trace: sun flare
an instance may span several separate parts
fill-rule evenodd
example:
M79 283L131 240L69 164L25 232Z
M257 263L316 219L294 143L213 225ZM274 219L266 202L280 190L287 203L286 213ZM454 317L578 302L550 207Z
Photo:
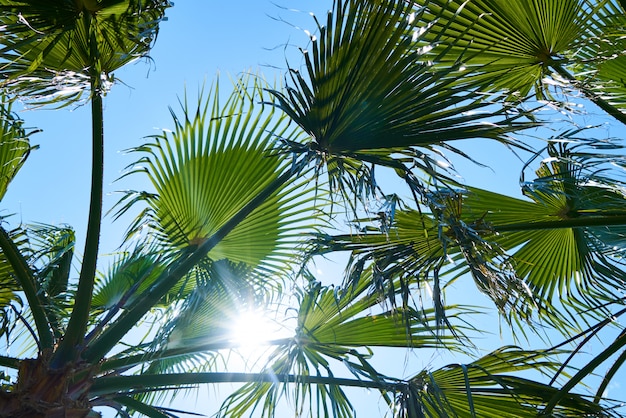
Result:
M241 312L235 320L232 326L231 341L237 346L241 348L253 348L265 346L272 340L279 338L279 334L281 330L279 324L270 319L265 313L259 310L247 310Z

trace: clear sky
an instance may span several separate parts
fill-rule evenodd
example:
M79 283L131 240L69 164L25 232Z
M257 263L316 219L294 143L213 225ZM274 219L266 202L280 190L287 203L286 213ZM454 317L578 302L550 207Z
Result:
M219 72L223 89L228 90L228 79L244 71L262 72L269 81L280 78L286 68L286 56L293 67L302 64L297 47L307 48L308 37L304 30L315 31L315 23L308 12L312 11L324 20L326 11L332 7L332 0L254 0L232 1L202 0L177 0L167 14L168 20L162 23L159 37L151 54L152 60L133 63L115 74L120 81L105 98L105 210L110 209L119 197L114 192L127 188L145 189L141 184L115 181L134 157L122 154L122 150L142 144L144 137L173 126L168 106L179 109L177 101L188 90L193 96L205 84L211 84ZM51 224L68 223L76 228L79 241L77 248L81 252L86 224L90 176L90 124L89 105L71 109L27 111L20 114L28 126L40 128L44 131L32 137L32 142L40 145L9 189L1 207L2 214L15 214L11 222L39 222ZM458 161L458 170L470 183L497 191L517 195L519 173L522 163L500 145L492 145L485 142L475 146L465 146L468 152L491 168L479 168L470 163ZM123 221L114 223L109 215L104 224L102 251L113 251L120 245L127 224ZM361 417L383 416L377 410L377 393L367 393L354 399ZM406 377L419 370L407 368L404 356L390 355L381 357L380 364ZM419 368L434 364L438 365L459 361L453 358L434 361L429 353L426 357L416 352L409 364ZM483 323L495 336L484 341L492 349L506 343L498 337L498 321L493 317ZM208 414L218 409L213 399L202 412ZM472 302L476 304L481 297L474 292ZM283 418L293 416L289 410ZM462 286L458 293L466 295Z

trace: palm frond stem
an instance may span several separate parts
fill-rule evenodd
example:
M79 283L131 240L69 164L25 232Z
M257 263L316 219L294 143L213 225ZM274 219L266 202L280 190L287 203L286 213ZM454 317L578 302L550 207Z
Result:
M611 367L602 378L602 381L597 390L593 401L599 404L608 386L615 374L619 371L626 361L626 351L623 351Z
M615 341L608 346L603 352L596 356L587 364L583 367L556 393L555 393L541 413L541 416L551 416L551 413L561 400L567 396L572 389L588 376L601 364L625 346L626 346L626 333L621 333Z
M189 354L200 353L222 350L226 349L237 348L232 342L221 342L219 343L211 343L199 345L192 345L176 348L144 353L120 358L109 359L104 361L101 366L102 371L118 370L134 366L156 360L160 360L177 357ZM290 338L280 338L282 339L271 340L264 343L264 345L271 346L279 346L288 344L294 339Z
M618 214L612 215L609 214L601 216L581 216L573 218L550 221L530 222L501 225L493 225L493 229L497 232L505 232L554 229L591 227L610 226L621 226L626 225L626 214Z
M92 124L92 165L91 188L89 214L83 261L79 277L78 288L72 312L65 335L51 362L52 368L60 368L69 362L75 360L79 350L79 345L85 337L89 316L95 280L99 246L102 214L104 159L103 93L101 87L101 73L98 63L98 50L94 32L90 36L90 45L91 61L94 67L90 69Z
M582 91L586 97L599 107L624 125L626 125L626 114L625 114L598 95L590 89L584 87L573 75L557 62L551 62L551 68L557 72L562 77L574 85Z
M35 279L32 271L21 253L4 228L0 226L0 247L13 269L15 279L19 282L21 288L26 298L33 316L39 340L38 344L40 348L52 348L54 344L53 334L51 329L49 320L44 309L44 304L35 285Z
M173 388L183 385L210 383L245 383L254 382L277 383L292 383L326 385L375 389L390 391L401 391L409 384L402 381L365 380L322 376L264 373L209 372L204 373L181 373L125 376L107 376L95 381L89 393L93 396L100 396L120 391L131 391L135 389L165 388L169 387Z
M20 366L22 360L15 358L7 356L0 356L0 366L5 367L6 367L17 370Z
M567 367L569 363L588 341L598 334L598 332L621 316L626 313L626 309L623 309L616 313L615 313L585 330L549 349L546 351L555 351L566 345L571 343L584 335L588 334L568 356L566 360L561 365L552 378L549 383L551 385L556 381L558 377Z
M133 410L138 412L147 417L152 418L170 418L174 415L167 413L161 412L161 408L156 408L152 406L142 402L130 396L120 396L114 398L113 401L120 404L130 408ZM186 414L199 416L203 415L195 414L191 414L187 412L184 412ZM174 411L177 412L181 412L183 411Z

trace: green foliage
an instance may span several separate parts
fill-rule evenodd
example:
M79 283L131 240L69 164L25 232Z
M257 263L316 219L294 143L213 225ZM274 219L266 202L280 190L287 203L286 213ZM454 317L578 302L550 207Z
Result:
M277 416L285 404L298 416L354 417L353 390L375 391L393 417L623 416L602 393L626 361L624 332L609 337L607 346L581 367L573 368L584 347L622 316L626 219L623 148L620 141L592 138L592 129L564 129L539 113L547 103L576 120L569 101L573 91L624 124L624 3L611 0L535 0L515 3L502 0L337 0L303 52L304 72L289 68L286 86L266 84L259 75L237 78L226 96L217 81L194 102L184 96L179 113L171 110L174 125L130 150L137 158L124 179L144 179L147 190L126 190L114 210L117 221L133 214L123 245L106 266L99 258L103 169L103 96L115 80L113 72L150 51L170 2L151 0L0 0L0 83L5 92L0 103L0 199L32 150L23 122L11 111L14 96L33 103L73 103L89 91L92 113L93 172L85 250L79 256L72 227L35 224L0 229L0 334L7 350L0 364L13 372L0 375L0 417L96 416L95 407L112 407L122 416L172 417L184 412L162 406L169 398L206 384L239 383L217 412L222 417ZM520 198L461 183L443 151L474 161L463 145L478 139L492 140L529 157L522 169ZM483 332L473 321L480 309L467 302L449 303L458 282L470 276L478 290L489 298L509 329L530 338L546 327L560 332L567 341L546 350L505 346L483 356L476 338ZM273 309L286 334L269 339L252 372L231 362L233 355L246 353L231 329L242 313ZM465 356L467 363L411 370L408 378L381 371L380 353L409 353ZM344 254L348 262L341 283L322 283L312 267L321 257ZM616 359L591 396L582 392L588 376L610 359ZM547 128L563 132L542 142L538 152L522 133ZM381 172L398 181L391 186L376 181Z
M0 78L5 86L31 101L47 103L74 101L80 99L87 88L105 92L114 80L112 73L129 62L146 56L155 40L158 32L158 25L170 3L165 0L76 1L56 0L52 1L38 0L7 0L0 4L1 15L0 20L4 26L3 32Z

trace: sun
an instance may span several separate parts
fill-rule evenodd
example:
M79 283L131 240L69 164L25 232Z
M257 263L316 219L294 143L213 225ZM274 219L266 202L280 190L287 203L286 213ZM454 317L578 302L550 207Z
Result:
M231 341L236 347L246 349L260 348L269 345L270 341L277 339L281 331L280 325L269 317L267 313L260 310L246 310L241 312L234 320L231 330Z

